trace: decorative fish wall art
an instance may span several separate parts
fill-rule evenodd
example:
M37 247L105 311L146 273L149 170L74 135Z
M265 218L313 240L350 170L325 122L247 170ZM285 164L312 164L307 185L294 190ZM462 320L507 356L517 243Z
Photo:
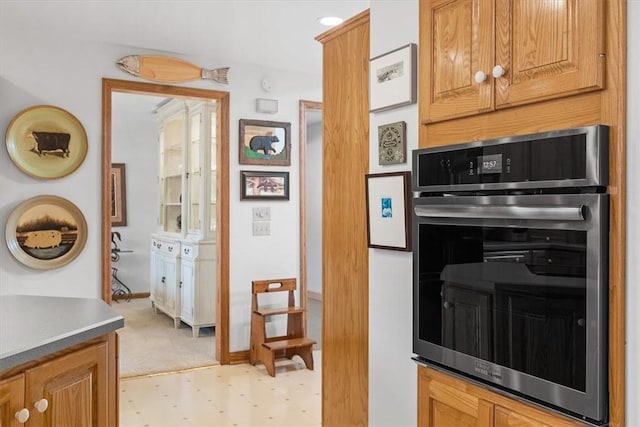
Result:
M169 83L177 83L191 81L201 79L210 79L222 84L228 84L227 76L229 67L208 70L183 60L169 56L149 55L131 55L120 58L116 63L119 68L135 76L156 82Z

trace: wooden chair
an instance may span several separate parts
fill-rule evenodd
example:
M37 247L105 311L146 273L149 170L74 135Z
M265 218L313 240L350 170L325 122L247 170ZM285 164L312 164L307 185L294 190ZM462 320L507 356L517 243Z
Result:
M295 277L287 279L261 280L252 281L252 309L251 328L250 361L252 365L259 361L263 363L270 376L275 377L275 359L282 356L290 359L297 354L302 358L307 368L313 371L313 362L312 347L317 342L306 337L303 328L303 316L306 309L295 305L295 299L294 292L297 286ZM258 304L258 295L262 293L288 292L288 305L280 308L260 308ZM266 330L266 324L268 317L278 315L287 315L287 335L272 337L267 337Z

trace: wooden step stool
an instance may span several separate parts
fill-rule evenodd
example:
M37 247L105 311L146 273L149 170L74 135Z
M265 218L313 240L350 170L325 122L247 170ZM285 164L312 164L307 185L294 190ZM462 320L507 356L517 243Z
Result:
M252 308L250 354L250 362L253 366L258 361L263 363L270 376L275 377L275 358L283 356L290 359L297 354L302 358L307 368L313 371L313 362L312 347L317 342L306 337L303 328L303 316L307 309L295 305L295 299L294 292L297 286L295 277L286 279L262 280L252 281ZM275 292L288 292L288 306L280 308L269 308L261 309L258 305L258 294ZM269 316L287 315L287 331L286 335L274 337L266 337L266 321Z

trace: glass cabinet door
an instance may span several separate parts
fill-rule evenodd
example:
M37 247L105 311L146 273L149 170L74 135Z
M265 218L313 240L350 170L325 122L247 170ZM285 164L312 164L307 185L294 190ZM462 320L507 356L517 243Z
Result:
M181 116L166 123L160 134L160 177L159 181L160 199L160 220L164 231L176 233L181 232L182 222L181 214L182 212L182 174L183 170L182 153L183 127L183 120Z
M200 194L201 177L200 154L200 146L202 113L198 113L190 116L189 161L189 169L190 171L188 179L189 185L189 201L190 199L189 214L190 219L189 226L189 230L199 231L201 225Z
M210 214L209 223L209 231L212 233L216 231L216 197L217 187L216 182L217 166L217 155L216 157L217 147L216 141L217 133L217 112L215 109L210 114L210 134L211 138L210 143L210 203L209 210Z

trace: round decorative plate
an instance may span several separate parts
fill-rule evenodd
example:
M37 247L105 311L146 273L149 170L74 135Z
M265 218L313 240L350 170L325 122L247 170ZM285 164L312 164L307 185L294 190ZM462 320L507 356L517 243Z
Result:
M63 198L50 195L43 195L28 199L19 204L9 215L5 229L5 235L8 248L14 257L23 264L34 269L52 269L66 265L78 256L85 244L87 236L87 225L84 217L79 209L71 202Z
M25 173L36 178L49 179L59 178L70 174L82 164L87 152L87 136L84 128L77 118L65 110L53 106L41 105L29 108L17 114L9 124L6 134L6 144L9 155L16 166Z

